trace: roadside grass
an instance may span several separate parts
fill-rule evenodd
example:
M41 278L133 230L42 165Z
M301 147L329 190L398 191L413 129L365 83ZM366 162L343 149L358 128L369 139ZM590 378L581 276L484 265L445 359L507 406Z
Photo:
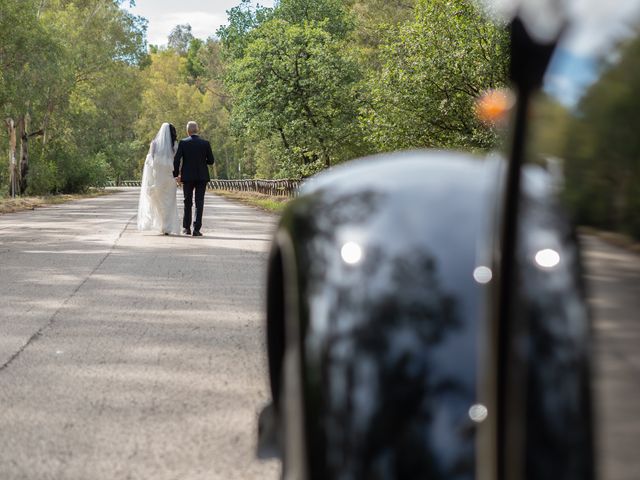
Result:
M41 196L29 196L12 198L8 197L0 197L0 214L13 213L22 211L33 210L39 207L60 204L81 199L98 197L110 194L115 192L115 190L96 189L92 189L87 192L80 194L64 194Z
M624 234L613 232L599 230L591 227L582 226L577 229L580 234L584 234L596 236L602 240L612 245L623 248L640 255L640 242L639 242L630 236Z
M251 206L257 207L266 211L274 213L281 213L284 209L287 203L292 198L281 196L274 196L262 194L254 192L223 191L219 190L210 190L211 193Z

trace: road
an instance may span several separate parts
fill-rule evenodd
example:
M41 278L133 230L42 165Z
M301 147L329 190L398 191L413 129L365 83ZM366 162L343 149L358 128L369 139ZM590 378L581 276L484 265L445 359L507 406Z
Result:
M208 195L203 226L204 238L137 233L135 219L138 192L134 189L117 194L0 217L0 476L3 480L198 479L278 479L278 464L254 460L257 411L268 398L263 335L263 313L265 260L276 217Z
M263 302L266 253L276 217L208 195L202 238L141 234L135 230L136 189L122 193L0 217L0 476L1 480L204 479L278 479L278 464L254 460L256 414L268 396L263 338ZM594 369L601 480L638 480L640 469L640 314L640 257L590 237L583 237L586 274L594 316Z
M609 245L594 237L583 237L584 256L589 297L592 308L595 339L594 360L596 412L598 420L598 444L600 479L605 480L638 480L640 476L640 282L640 257L625 250Z

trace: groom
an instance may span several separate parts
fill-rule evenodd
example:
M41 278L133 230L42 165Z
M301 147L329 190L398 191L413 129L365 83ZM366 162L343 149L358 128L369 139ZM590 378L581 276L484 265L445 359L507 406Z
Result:
M189 137L180 140L177 151L174 157L174 168L173 175L178 183L183 183L184 203L183 234L191 235L191 226L193 199L193 194L195 189L196 218L193 224L193 236L202 236L201 230L204 202L204 197L207 183L210 179L208 165L214 165L214 157L209 142L200 138L197 134L199 130L196 122L190 121L187 125L187 132ZM182 170L179 169L182 160Z

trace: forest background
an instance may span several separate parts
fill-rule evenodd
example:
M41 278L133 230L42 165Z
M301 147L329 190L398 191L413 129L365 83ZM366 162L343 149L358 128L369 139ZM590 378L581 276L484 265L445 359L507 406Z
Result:
M130 0L0 0L0 112L5 127L0 139L0 152L7 152L0 173L0 196L9 194L12 168L16 193L26 195L81 192L92 186L138 178L150 142L163 122L172 122L181 133L188 120L196 119L217 156L214 174L217 178L302 178L353 158L392 150L427 147L485 151L495 147L499 137L495 129L477 119L474 102L487 90L505 87L508 82L508 29L487 19L472 0L278 0L273 8L255 7L247 0L228 11L228 22L204 40L194 37L188 24L175 26L165 47L146 44L147 21L124 8L136 3ZM599 174L596 182L572 195L582 223L608 228L623 227L640 237L638 202L620 200L615 180L606 183ZM586 113L572 116L559 105L557 114L569 123L594 111L608 92L589 92L577 109ZM558 148L570 160L577 150L568 136ZM581 158L594 158L582 145ZM600 168L611 170L605 155Z
M274 8L254 7L246 0L228 11L228 23L205 40L194 38L189 25L176 25L165 48L146 44L146 21L123 8L129 0L0 0L0 107L7 132L0 136L1 151L9 152L13 126L18 171L23 156L21 193L75 192L111 181L138 178L150 141L164 121L174 123L181 135L188 120L198 120L204 136L210 140L217 159L215 175L219 178L274 178L307 176L348 159L381 151L429 146L482 149L493 145L495 133L475 119L473 104L480 92L506 83L506 33L484 19L469 1L463 0L280 0ZM0 184L8 185L8 168L0 169Z

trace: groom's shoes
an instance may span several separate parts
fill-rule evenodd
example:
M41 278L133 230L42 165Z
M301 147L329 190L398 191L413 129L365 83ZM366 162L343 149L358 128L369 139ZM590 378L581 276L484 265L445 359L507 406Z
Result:
M188 228L183 228L182 234L183 233L185 235L191 235L191 230Z
M195 231L194 229L193 234L194 237L199 236L203 236L203 234L199 231Z

